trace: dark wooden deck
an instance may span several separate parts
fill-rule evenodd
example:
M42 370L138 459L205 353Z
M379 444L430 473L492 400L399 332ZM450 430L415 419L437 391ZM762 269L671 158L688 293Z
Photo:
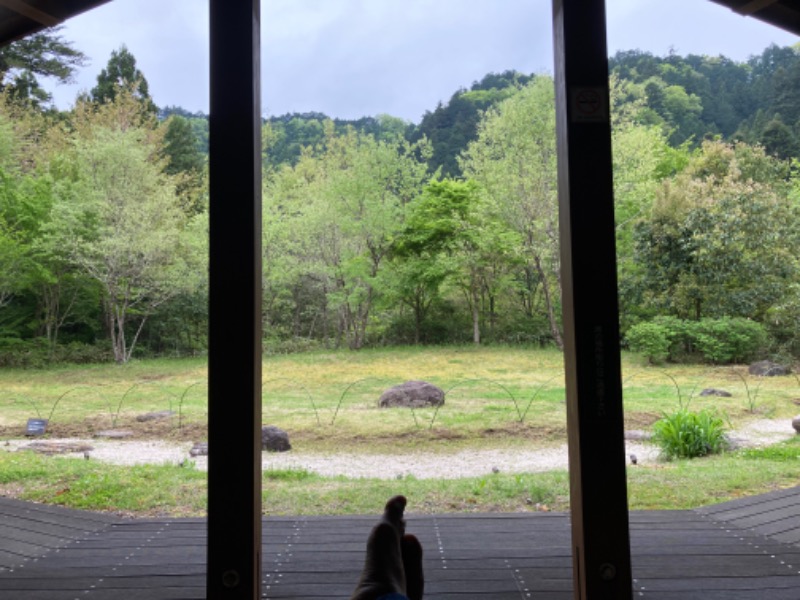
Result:
M205 521L201 519L124 520L102 515L0 499L0 600L155 600L204 598L205 572ZM800 600L800 487L691 511L641 511L630 514L635 598L666 600ZM572 600L569 516L558 513L423 516L408 515L408 530L418 535L425 548L426 598L441 600L467 600L471 598ZM265 598L348 598L363 561L364 542L375 517L299 518L271 518L264 521L263 573Z

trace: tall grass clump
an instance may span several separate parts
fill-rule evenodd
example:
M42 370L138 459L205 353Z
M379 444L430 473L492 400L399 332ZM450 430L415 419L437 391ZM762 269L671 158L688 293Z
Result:
M679 458L693 458L721 452L726 449L728 445L725 427L723 419L710 411L691 412L686 409L682 409L666 415L653 425L654 429L653 441L660 447L663 456L668 460Z

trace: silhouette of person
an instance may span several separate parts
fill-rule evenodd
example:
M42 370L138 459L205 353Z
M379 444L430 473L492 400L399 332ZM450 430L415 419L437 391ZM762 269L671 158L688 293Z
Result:
M350 600L422 600L424 585L421 544L415 536L405 533L405 523L403 515L407 502L405 496L395 496L387 502L382 517L372 530L367 541L366 559L360 580Z

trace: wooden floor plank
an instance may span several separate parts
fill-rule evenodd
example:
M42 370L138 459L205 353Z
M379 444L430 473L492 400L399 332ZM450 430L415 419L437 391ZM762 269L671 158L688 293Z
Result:
M734 521L740 521L756 519L769 519L783 515L790 514L798 514L800 511L800 497L794 496L785 496L767 502L749 504L743 507L739 507L728 510L712 513L715 520Z
M29 550L45 549L44 558L31 559L20 569L0 571L0 600L71 600L85 595L88 600L187 600L204 597L206 523L202 520L82 520L80 514L64 513L70 523L91 524L91 528L69 526L70 536L54 538L50 549L48 532L30 533ZM792 534L794 529L770 536L737 527L735 520L716 519L717 514L740 514L741 502L731 510L632 512L630 522L636 597L664 600L800 600L800 547L779 541L775 536ZM531 513L508 515L408 515L408 531L417 534L425 549L427 600L510 599L571 600L572 581L569 518L563 513ZM376 519L372 517L264 519L263 580L265 598L307 599L349 596L363 563L366 537ZM30 526L31 512L18 504L8 511L0 498L3 531L16 532L20 521ZM48 526L57 526L57 511L40 511ZM13 557L13 541L0 539L0 561L4 551ZM789 493L777 499L789 508ZM774 507L775 496L764 500Z
M754 496L749 496L730 501L707 506L697 509L697 512L708 514L715 514L724 513L753 505L757 506L769 502L782 498L795 498L800 496L800 486L777 490L767 493Z

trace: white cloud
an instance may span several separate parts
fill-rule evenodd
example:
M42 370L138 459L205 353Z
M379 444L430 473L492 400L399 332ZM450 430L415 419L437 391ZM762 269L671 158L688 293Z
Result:
M269 0L262 3L262 33L263 97L266 110L272 113L315 111L346 118L387 113L415 121L461 87L467 87L487 73L514 69L526 72L552 71L551 4L549 0ZM208 110L208 9L206 0L115 0L68 22L63 34L93 60L78 76L76 85L55 87L57 104L69 107L78 91L91 88L113 50L125 43L149 81L152 95L158 105L180 105L190 110ZM716 4L694 0L608 0L609 49L613 52L620 49L642 49L661 55L673 48L679 53L724 54L738 61L759 53L770 43L794 44L797 38L753 19L743 18Z

